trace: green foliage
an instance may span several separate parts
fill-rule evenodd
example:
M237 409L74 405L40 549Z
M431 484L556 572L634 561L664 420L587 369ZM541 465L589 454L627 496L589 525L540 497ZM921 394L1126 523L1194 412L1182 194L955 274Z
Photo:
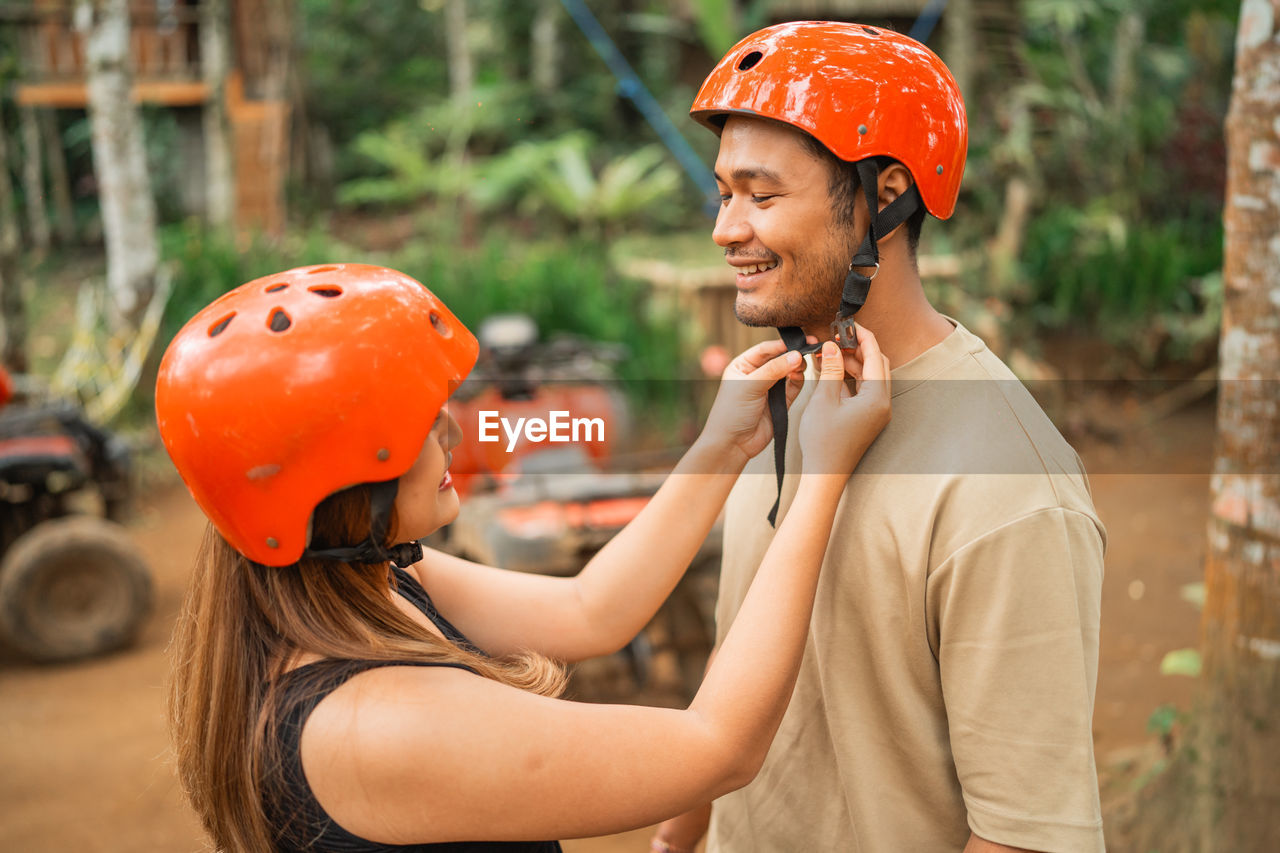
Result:
M1175 725L1181 720L1181 715L1176 706L1166 703L1155 709L1148 718L1146 729L1148 733L1164 737L1171 735Z
M682 211L679 173L667 162L664 150L658 145L643 146L605 162L597 173L590 160L591 137L575 132L544 143L526 143L488 164L475 198L491 207L512 191L520 197L523 210L534 215L548 209L571 228L581 229L586 237L597 236L612 227L645 222L652 224Z
M770 5L769 0L749 0L743 3L732 0L692 0L690 5L694 15L699 36L706 51L714 59L718 59L724 54L741 38L765 25Z
M195 222L162 229L162 250L175 269L174 287L157 345L163 347L189 318L221 294L247 281L299 265L327 262L364 262L397 268L428 285L471 329L490 314L515 311L530 314L545 337L559 332L623 344L628 354L618 373L640 407L672 408L678 383L667 381L681 376L678 324L654 311L645 285L613 274L603 245L596 241L517 243L495 237L470 250L442 242L419 241L396 253L374 255L336 244L331 236L320 231L292 236L275 245L260 240L243 247L222 234L205 231Z
M736 43L739 37L734 0L694 0L692 7L694 11L699 35L708 53L718 57L722 55Z
M623 224L665 223L687 212L678 171L666 161L665 151L658 145L641 146L604 162L597 171L592 162L593 139L587 132L573 132L548 140L522 142L490 158L466 155L467 139L484 128L466 124L479 113L447 107L426 111L413 121L396 123L379 132L367 132L356 140L357 150L386 169L386 175L351 180L339 188L339 200L348 204L407 203L431 199L466 198L485 210L497 212L514 208L533 218L548 212L566 227L581 230L590 238Z
M331 236L318 232L300 236L294 235L275 243L256 238L246 245L240 244L228 234L209 230L193 220L166 226L159 231L162 257L173 269L173 287L156 346L163 347L189 318L217 297L242 283L296 266L328 260L346 260L341 255L346 250L336 247Z
M1221 319L1222 226L1220 220L1199 221L1186 219L1150 222L1123 218L1102 201L1084 209L1054 207L1037 217L1029 227L1022 259L1023 271L1031 283L1029 315L1044 326L1088 328L1101 333L1115 344L1134 344L1144 330L1155 330L1153 341L1141 340L1149 351L1139 353L1148 363L1158 357L1183 358L1215 338Z
M647 381L678 377L680 354L677 324L653 311L645 284L616 276L609 265L605 247L598 242L582 240L517 243L495 237L470 250L439 244L414 244L386 261L425 283L471 328L493 313L522 312L532 316L544 337L561 332L625 345L629 356L619 367L619 373L641 397L662 396L672 383Z
M443 37L438 15L427 14L418 3L377 0L298 0L299 62L308 119L326 127L340 150L362 131L381 126L419 107L425 93L442 93L448 90ZM346 164L339 163L339 171L345 171Z
M1194 648L1186 648L1168 652L1163 657L1160 666L1161 675L1180 675L1194 677L1199 677L1202 669L1202 662L1199 650Z
M1027 0L1024 4L1025 43L1021 52L1030 75L1010 92L1011 117L1025 112L1031 119L1020 137L1001 141L1022 150L1002 153L1038 174L1048 197L1083 208L1101 198L1120 215L1165 218L1221 203L1222 152L1210 146L1220 134L1231 72L1230 53L1234 11L1222 3L1198 4L1176 0L1183 14L1172 14L1167 3L1119 0ZM1184 141L1194 137L1199 145L1188 150Z

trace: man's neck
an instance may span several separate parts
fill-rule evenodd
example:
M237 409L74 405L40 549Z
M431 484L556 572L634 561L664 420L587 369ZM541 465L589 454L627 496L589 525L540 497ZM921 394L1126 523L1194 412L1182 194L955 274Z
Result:
M888 358L892 367L902 366L944 340L954 329L953 325L932 307L925 296L919 278L914 269L895 280L887 278L884 269L871 285L866 303L856 316L856 321L874 333L882 351ZM805 332L825 341L830 337L829 327L805 327Z

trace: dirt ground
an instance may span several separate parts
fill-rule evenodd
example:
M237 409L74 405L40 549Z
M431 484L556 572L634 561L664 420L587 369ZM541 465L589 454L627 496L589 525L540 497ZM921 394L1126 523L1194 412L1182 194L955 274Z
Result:
M157 612L136 647L103 659L60 667L34 666L0 655L0 850L30 853L205 850L207 845L175 782L162 719L166 642L204 519L179 484L170 483L145 496L131 530L156 572ZM1109 533L1094 736L1103 785L1153 742L1145 727L1150 713L1163 703L1190 704L1192 681L1158 673L1165 652L1198 644L1199 612L1181 597L1182 587L1201 579L1208 507L1208 462L1212 449L1213 411L1205 404L1169 418L1120 444L1084 443L1081 451L1089 468L1097 507ZM648 829L611 837L565 843L569 853L619 853L647 850Z

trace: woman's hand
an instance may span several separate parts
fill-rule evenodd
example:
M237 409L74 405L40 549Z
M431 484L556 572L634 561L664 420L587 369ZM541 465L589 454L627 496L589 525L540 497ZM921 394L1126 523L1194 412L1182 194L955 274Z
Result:
M789 407L803 385L803 358L796 352L785 352L785 344L779 339L755 345L735 358L724 371L719 389L703 430L701 441L714 443L726 449L735 449L743 454L743 461L757 455L772 439L772 424L768 415L767 396L770 387L779 379L787 377L786 398Z
M802 473L848 476L872 442L890 420L890 366L871 331L856 325L859 346L857 354L842 352L834 342L825 343L821 352L821 373L813 396L806 409L800 426L799 439L803 454ZM846 381L846 372L855 379L855 389L852 393Z

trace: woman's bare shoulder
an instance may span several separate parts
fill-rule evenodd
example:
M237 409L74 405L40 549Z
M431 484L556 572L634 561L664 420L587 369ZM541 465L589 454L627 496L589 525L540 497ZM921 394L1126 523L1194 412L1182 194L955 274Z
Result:
M524 840L602 834L652 823L715 795L726 758L695 714L667 709L581 703L539 696L453 667L387 666L356 675L319 703L303 730L301 750L305 774L318 803L345 829L374 842L401 844L456 840ZM687 771L672 770L671 755L688 757Z

